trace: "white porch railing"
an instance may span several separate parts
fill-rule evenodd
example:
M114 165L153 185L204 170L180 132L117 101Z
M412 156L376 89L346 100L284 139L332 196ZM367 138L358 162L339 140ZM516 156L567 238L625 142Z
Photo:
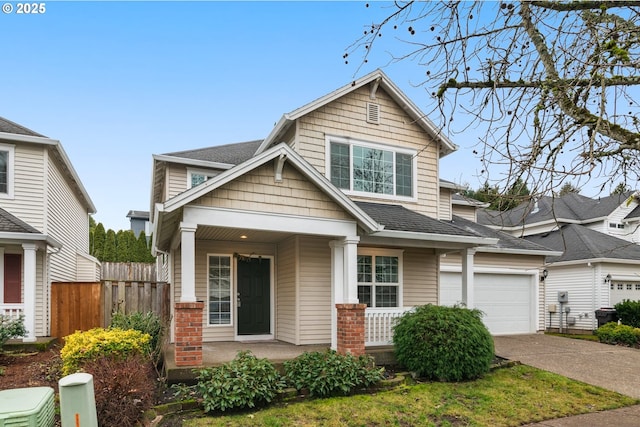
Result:
M24 314L24 304L14 303L16 304L0 304L0 314L13 318L17 319L22 315Z
M365 312L365 346L378 346L391 345L393 337L393 327L397 318L407 311L411 310L412 306L405 308L367 308Z

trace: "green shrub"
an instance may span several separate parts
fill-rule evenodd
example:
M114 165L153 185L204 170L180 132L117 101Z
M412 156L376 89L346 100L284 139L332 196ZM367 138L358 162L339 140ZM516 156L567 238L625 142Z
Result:
M153 360L157 363L160 359L162 351L165 329L159 316L151 312L143 313L138 312L126 315L121 313L114 313L110 325L111 328L117 328L125 330L130 329L136 330L150 335L151 338L149 344L152 354Z
M218 367L206 368L198 370L196 392L202 399L205 412L217 410L224 411L231 409L251 408L261 404L271 402L274 398L283 388L283 383L279 374L273 364L266 359L258 359L248 351L240 351L233 361Z
M618 318L620 319L623 324L636 328L640 328L640 301L623 300L623 301L619 303L614 306L616 310Z
M158 385L153 364L148 357L139 354L135 354L123 359L112 355L99 357L83 364L82 370L93 375L93 379L97 418L101 427L131 427L139 425L145 411L153 406L155 393Z
M368 387L382 379L383 368L376 368L373 359L369 356L342 355L332 350L324 352L306 352L300 356L284 363L285 377L288 384L298 390L309 389L309 395L322 397L339 394L347 395L356 389L362 387Z
M124 359L131 355L139 354L149 356L150 352L149 343L151 338L149 334L134 330L124 330L117 328L109 329L99 328L95 328L85 332L79 331L65 337L65 344L61 351L61 356L63 364L62 373L66 375L77 372L83 363L105 356L112 356L118 358Z
M595 334L602 343L618 345L635 346L640 344L640 329L624 324L619 324L616 322L610 322L596 329Z
M14 338L23 337L27 335L27 331L24 325L24 316L20 315L17 319L10 316L0 315L0 350L8 340Z
M492 337L482 321L480 311L459 307L452 307L425 305L404 314L395 325L393 339L397 361L406 368L425 378L444 381L462 381L476 378L489 371L494 355L494 346Z

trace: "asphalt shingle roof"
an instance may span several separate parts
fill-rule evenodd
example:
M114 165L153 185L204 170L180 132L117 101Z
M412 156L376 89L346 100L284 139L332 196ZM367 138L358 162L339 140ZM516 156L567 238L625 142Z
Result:
M488 246L503 249L526 250L533 251L547 251L551 249L542 245L519 238L513 236L509 234L499 231L490 228L458 216L453 215L451 223L454 225L482 237L499 239L497 244Z
M524 203L511 210L502 212L487 210L478 211L478 222L486 225L490 225L510 227L519 225L553 220L570 219L582 221L607 216L623 203L633 192L620 193L601 198L594 199L575 193L569 193L561 197L544 196L536 200L532 200Z
M563 252L561 256L548 258L546 262L555 262L583 260L602 258L634 260L640 260L640 245L595 231L578 224L568 224L556 231L527 236L523 239Z
M0 132L16 134L25 135L31 136L44 137L44 136L25 127L2 117L0 117Z
M16 217L4 210L5 209L0 208L0 232L28 233L40 234L40 232L36 229L30 225Z
M181 151L163 154L169 156L199 160L237 165L253 157L256 151L262 142L262 140L255 140L246 142L236 143L190 150Z
M384 204L358 201L356 204L375 221L385 226L385 230L401 231L423 233L449 235L478 237L477 235L449 223L431 218L427 216L410 210L402 206L398 205Z

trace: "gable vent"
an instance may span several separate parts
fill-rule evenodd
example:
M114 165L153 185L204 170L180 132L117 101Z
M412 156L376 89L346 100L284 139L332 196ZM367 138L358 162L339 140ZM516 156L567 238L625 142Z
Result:
M368 103L366 104L367 110L367 115L366 120L368 123L375 124L380 124L380 104Z

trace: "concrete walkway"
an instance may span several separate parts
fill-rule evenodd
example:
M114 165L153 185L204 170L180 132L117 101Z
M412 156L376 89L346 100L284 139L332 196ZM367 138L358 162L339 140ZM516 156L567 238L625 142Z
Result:
M640 350L608 345L589 341L538 334L533 335L499 336L494 337L496 355L501 357L565 376L580 381L640 399ZM534 424L530 426L563 427L600 426L635 427L640 426L640 405L622 409L559 419Z

